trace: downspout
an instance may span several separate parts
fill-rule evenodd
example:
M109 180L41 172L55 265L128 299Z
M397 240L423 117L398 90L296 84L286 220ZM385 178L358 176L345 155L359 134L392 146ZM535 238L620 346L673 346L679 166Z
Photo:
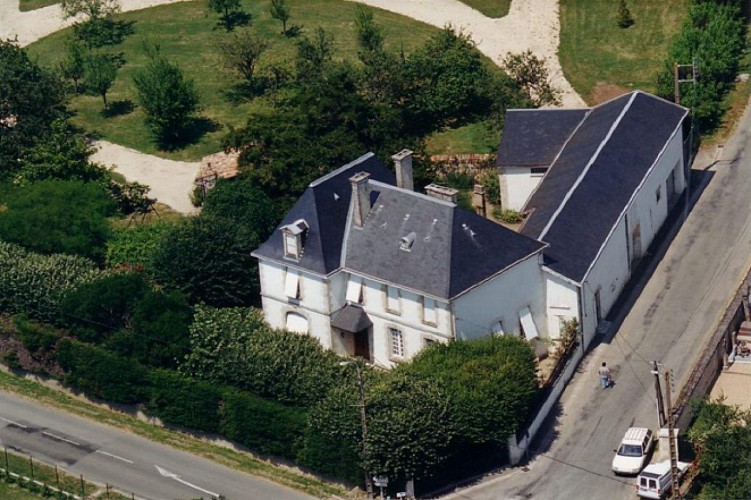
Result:
M581 329L581 335L582 353L585 354L587 345L584 331L584 299L583 295L584 287L582 286L578 286L578 304L579 308L578 315L579 324Z

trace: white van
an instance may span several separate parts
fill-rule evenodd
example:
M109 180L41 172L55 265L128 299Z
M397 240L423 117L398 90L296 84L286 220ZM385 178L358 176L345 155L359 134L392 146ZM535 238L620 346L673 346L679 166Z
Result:
M671 489L670 464L670 460L662 462L648 465L637 477L636 490L638 496L644 498L659 500L667 496ZM682 477L688 468L689 464L684 462L678 462L679 475L679 479Z
M646 463L654 441L653 434L651 430L647 428L632 427L627 430L619 446L615 451L615 455L612 462L612 469L615 474L628 474L635 475L639 473Z

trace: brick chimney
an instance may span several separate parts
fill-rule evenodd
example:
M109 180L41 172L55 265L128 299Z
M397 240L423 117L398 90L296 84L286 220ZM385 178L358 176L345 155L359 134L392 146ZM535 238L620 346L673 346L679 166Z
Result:
M413 153L411 150L405 149L392 156L394 163L398 187L410 190L414 190L413 181L413 169L412 165Z
M359 172L349 179L352 186L352 200L354 209L353 216L354 227L362 228L365 220L371 208L370 201L370 191L368 182L370 174L366 172Z
M457 198L458 190L451 188L434 184L430 184L424 188L426 192L429 196L456 204L457 202Z

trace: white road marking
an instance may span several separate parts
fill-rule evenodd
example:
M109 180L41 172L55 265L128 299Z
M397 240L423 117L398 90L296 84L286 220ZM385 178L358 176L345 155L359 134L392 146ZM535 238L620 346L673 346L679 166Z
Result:
M131 464L135 463L134 462L130 460L101 450L95 450L95 452L121 461Z
M156 465L155 466L156 468L161 475L175 480L185 485L214 497L219 497L220 495L216 493L210 491L199 487L182 479L175 473L170 472Z
M11 420L1 417L0 416L0 420L4 421L9 424L12 425L17 426L21 428L25 429L29 428L27 426Z
M78 442L67 439L52 433L46 431L42 431L42 434L57 440L65 442L71 444L75 446L82 446Z

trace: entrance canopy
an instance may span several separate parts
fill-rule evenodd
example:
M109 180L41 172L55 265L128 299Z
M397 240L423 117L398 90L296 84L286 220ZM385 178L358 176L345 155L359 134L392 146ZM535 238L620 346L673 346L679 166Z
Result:
M331 317L331 326L344 331L355 333L362 331L372 326L372 322L362 308L349 304L347 304L341 309L335 312Z

